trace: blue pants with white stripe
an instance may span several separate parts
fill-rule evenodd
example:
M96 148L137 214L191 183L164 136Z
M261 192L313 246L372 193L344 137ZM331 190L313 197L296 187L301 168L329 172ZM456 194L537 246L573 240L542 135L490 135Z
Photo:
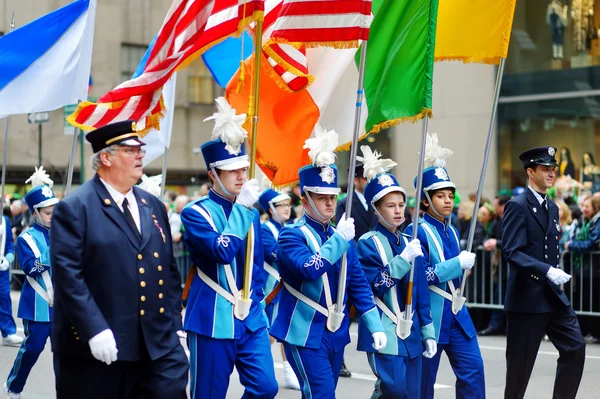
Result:
M415 399L420 397L421 381L422 356L418 356L413 359L403 356L397 356L375 353L367 353L367 357L372 371L378 379L373 393L370 399Z
M455 397L458 399L485 399L485 385L484 366L476 336L469 339L453 317L451 325L449 340L449 344L438 344L436 355L431 359L423 358L422 365L422 374L421 399L432 399L434 396L434 385L438 370L442 352L446 352L452 368L457 379L455 386Z
M242 399L274 399L278 390L278 385L275 375L270 343L266 328L262 328L254 332L246 329L240 339L215 339L188 331L188 344L190 351L190 391L192 399L226 399L229 381L235 365L238 372L241 384L246 388Z
M333 338L333 334L325 330L320 348L316 349L291 345L285 342L283 344L286 356L299 381L303 399L335 399L335 391L343 361L343 350L338 351L334 351Z
M4 271L0 271L0 330L3 338L16 333L16 325L12 313L13 312L10 294L10 279L9 270Z
M50 335L51 327L51 322L38 322L27 320L23 320L25 337L18 352L12 368L7 379L7 384L9 392L21 393L31 370L37 361Z

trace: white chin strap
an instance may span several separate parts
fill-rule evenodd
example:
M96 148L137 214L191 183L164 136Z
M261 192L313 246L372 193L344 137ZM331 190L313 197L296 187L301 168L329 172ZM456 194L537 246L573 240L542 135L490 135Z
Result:
M444 218L445 220L445 216L441 215L435 208L432 201L428 191L425 191L424 193L429 203L431 208L435 214L441 218Z
M221 189L225 195L232 197L234 197L235 196L230 193L228 191L224 186L221 181L215 168L213 167L211 167L211 171L212 171L215 178Z
M42 220L41 216L40 216L38 211L36 208L36 214L34 215L34 219L38 224L47 228L48 227Z
M325 222L327 222L331 219L329 218L325 218L317 209L312 199L309 191L305 191L306 195L307 198L312 209L315 213L316 216L320 219Z
M283 219L279 216L274 205L271 203L269 203L269 206L272 212L272 218L277 222L283 225L284 223Z

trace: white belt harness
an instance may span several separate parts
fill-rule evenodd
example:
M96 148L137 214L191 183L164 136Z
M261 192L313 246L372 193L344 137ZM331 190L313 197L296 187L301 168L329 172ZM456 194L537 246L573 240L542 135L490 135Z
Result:
M341 325L344 315L343 310L340 314L334 311L335 305L332 300L331 292L327 273L324 273L321 277L327 308L324 307L284 281L284 285L291 294L299 300L323 315L328 318L327 328L334 333ZM305 225L300 227L304 234L311 242L316 251L320 251L320 245L310 230ZM344 306L342 310L346 307Z
M29 283L36 293L40 295L49 305L51 307L53 307L54 297L54 291L52 282L48 271L47 270L43 272L42 271L41 276L46 286L46 290L33 278L29 276L26 276ZM41 259L41 253L35 242L32 237L28 234L23 234L22 236L29 246L33 252L35 257Z
M245 305L248 309L244 309L241 313L236 311L235 307L241 307L241 292L238 288L233 273L233 271L230 264L224 264L224 269L228 284L231 292L229 292L203 272L200 268L196 266L197 273L198 277L219 295L221 296L234 306L234 314L238 319L242 320L247 316L250 305ZM209 223L216 233L218 231L210 215L203 209L197 205L193 205L192 208L202 215ZM252 240L251 261L253 261L254 247L254 242ZM250 272L250 281L252 278L252 269ZM250 295L253 294L251 290Z
M392 305L393 311L379 298L375 296L375 303L392 322L397 325L402 316L399 305L397 299L397 290L394 284L390 289L392 297ZM384 266L390 264L386 254L382 243L379 238L375 235L372 236L378 252L382 260Z
M429 289L439 295L452 302L453 304L452 310L454 314L458 313L464 304L464 297L460 297L451 279L447 283L450 289L451 294L435 285L429 285ZM429 236L430 236L439 254L441 262L444 262L445 260L443 249L440 244L435 237L435 236L431 229L426 223L422 223L421 225ZM455 237L456 241L459 242L455 232L450 228ZM456 304L460 304L460 306L453 306Z

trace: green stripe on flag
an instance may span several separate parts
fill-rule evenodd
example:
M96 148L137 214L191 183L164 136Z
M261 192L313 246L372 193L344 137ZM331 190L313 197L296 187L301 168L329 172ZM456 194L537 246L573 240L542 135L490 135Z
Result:
M365 93L368 109L368 116L365 126L366 132L373 133L405 121L415 122L427 115L431 116L434 54L438 0L373 0L373 10L374 16L369 35L364 81ZM360 50L357 54L357 65L360 57Z

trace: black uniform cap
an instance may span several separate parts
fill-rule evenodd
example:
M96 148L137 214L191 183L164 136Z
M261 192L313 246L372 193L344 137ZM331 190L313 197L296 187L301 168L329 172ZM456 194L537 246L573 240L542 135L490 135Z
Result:
M96 153L112 145L117 144L127 146L142 146L146 144L140 140L139 134L136 130L136 126L135 121L129 120L107 125L90 132L86 136L86 140L91 143L93 152Z
M524 168L526 169L534 165L557 166L557 162L555 158L555 155L557 151L557 148L550 146L545 146L541 147L536 147L525 151L519 155L519 158L523 164Z

